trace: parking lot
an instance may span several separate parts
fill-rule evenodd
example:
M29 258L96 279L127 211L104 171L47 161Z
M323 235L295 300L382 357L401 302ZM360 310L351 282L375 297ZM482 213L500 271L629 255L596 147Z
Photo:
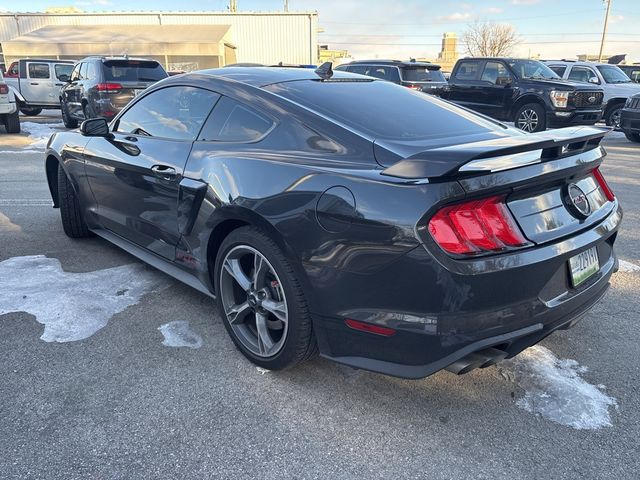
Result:
M165 276L99 238L72 241L63 234L58 211L52 208L43 167L44 138L61 126L57 113L22 118L23 134L9 136L0 128L0 449L0 478L68 479L83 478L399 478L635 478L639 467L638 440L640 433L640 368L638 360L640 299L640 173L638 169L640 149L619 133L611 133L604 143L608 153L603 169L626 214L616 244L621 267L604 299L574 328L556 333L513 360L459 377L445 371L421 380L403 380L349 368L317 358L292 371L270 372L256 368L233 347L211 299Z

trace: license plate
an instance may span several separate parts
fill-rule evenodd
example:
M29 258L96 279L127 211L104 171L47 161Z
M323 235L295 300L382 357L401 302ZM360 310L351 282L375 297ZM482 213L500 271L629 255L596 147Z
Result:
M569 264L572 283L575 288L593 275L600 269L596 246L589 249L569 259Z

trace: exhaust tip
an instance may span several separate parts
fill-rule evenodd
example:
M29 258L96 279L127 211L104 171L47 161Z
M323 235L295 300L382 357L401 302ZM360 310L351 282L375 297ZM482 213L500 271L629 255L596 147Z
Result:
M465 374L477 368L486 368L495 364L502 360L507 356L507 352L494 348L488 348L469 354L444 368L448 371L460 375Z

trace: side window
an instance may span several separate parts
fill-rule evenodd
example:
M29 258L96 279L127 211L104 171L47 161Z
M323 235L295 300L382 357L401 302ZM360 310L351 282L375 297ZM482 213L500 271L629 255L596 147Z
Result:
M49 64L45 63L28 63L28 74L29 78L34 79L46 79L50 78L50 73Z
M562 78L566 70L566 66L560 65L552 65L548 67L553 71L560 77Z
M474 80L478 77L478 72L479 62L471 61L464 61L460 63L460 64L453 78L457 80Z
M499 62L488 61L485 66L485 67L480 80L489 82L493 84L502 85L506 85L509 81L511 77L505 66Z
M18 71L19 67L18 66L18 62L13 62L7 72L7 77L18 77Z
M258 140L272 128L273 123L270 119L248 106L240 103L227 97L222 97L206 123L203 129L199 139L205 141L240 142L248 142Z
M74 65L66 64L55 64L54 69L56 78L61 81L66 81L70 76Z
M200 88L180 86L172 86L155 91L145 96L135 103L120 117L115 128L116 132L177 140L195 140L199 132L212 109L220 97L218 94Z
M81 64L76 64L73 69L73 70L71 74L71 81L75 81L79 80L79 73Z
M90 62L92 63L88 63L88 65L86 75L86 79L93 80L97 78L95 64L94 62Z
M597 78L597 75L590 69L585 67L573 66L571 70L567 79L581 82L588 83L590 78L595 77Z
M88 62L87 64L86 62L81 64L80 71L79 80L83 80L87 79L87 74Z

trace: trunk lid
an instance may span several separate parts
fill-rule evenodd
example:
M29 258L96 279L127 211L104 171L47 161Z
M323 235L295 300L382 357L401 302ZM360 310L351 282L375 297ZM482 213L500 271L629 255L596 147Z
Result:
M516 136L506 139L487 140L433 149L418 153L386 169L383 174L417 180L427 178L429 182L435 182L456 180L464 190L466 198L481 198L493 195L506 195L506 204L525 237L535 244L541 244L569 236L598 224L615 208L616 201L610 199L594 173L606 154L599 144L609 129L589 127L559 129L549 132ZM578 209L576 203L582 195L589 209L586 214Z

